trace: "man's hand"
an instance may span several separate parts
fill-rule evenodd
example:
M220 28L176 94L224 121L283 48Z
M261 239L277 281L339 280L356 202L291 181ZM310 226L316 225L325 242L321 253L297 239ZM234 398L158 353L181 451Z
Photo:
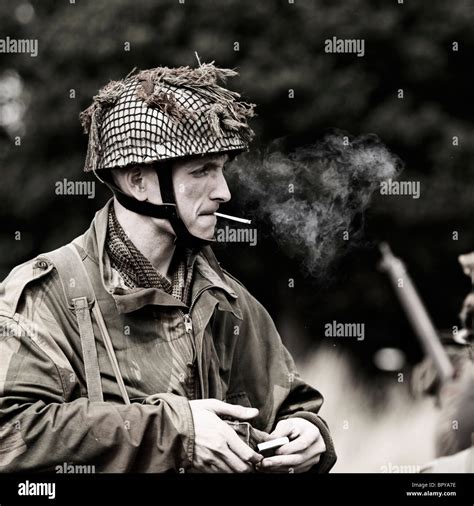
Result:
M193 465L194 470L202 472L250 472L254 470L253 465L261 461L263 457L254 451L242 441L232 428L217 416L230 416L236 419L249 420L258 415L258 410L254 408L248 408L238 405L229 404L216 399L190 400L191 409L194 421L195 439L195 445Z
M272 439L287 436L290 440L290 442L277 449L274 456L265 458L256 467L257 470L265 472L292 472L306 472L313 466L319 462L321 454L326 451L326 446L318 428L312 423L305 419L297 417L279 421L275 429L270 435Z

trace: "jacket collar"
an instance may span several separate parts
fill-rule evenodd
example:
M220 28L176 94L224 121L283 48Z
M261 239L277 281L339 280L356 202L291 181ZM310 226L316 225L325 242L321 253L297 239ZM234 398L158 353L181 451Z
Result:
M162 290L155 288L140 288L130 289L120 284L118 279L111 267L109 258L105 250L109 209L113 202L112 197L101 210L97 211L89 229L81 237L74 241L79 246L83 248L92 261L99 266L101 281L106 291L111 294L115 301L119 313L128 313L139 309L149 304L156 305L187 308L186 305ZM232 302L226 302L219 297L221 307L240 314L240 308L235 306L237 295L227 282L223 272L210 246L204 246L196 258L192 297L193 299L201 292L209 288L216 288L224 292Z

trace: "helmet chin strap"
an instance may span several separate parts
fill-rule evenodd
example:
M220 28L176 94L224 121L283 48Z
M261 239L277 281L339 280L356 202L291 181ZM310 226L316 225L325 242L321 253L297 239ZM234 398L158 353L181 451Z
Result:
M191 248L200 248L209 244L215 241L214 239L209 240L191 234L180 217L177 208L175 195L172 182L171 167L169 164L162 164L156 168L163 204L153 204L147 201L140 201L126 194L111 181L112 177L102 180L109 188L113 192L119 203L127 209L135 213L160 219L165 219L169 221L176 235L175 245Z
M156 168L156 172L158 179L163 202L167 202L171 204L162 204L166 206L172 206L174 209L174 213L172 213L168 219L176 235L176 243L188 247L199 248L215 241L214 239L210 240L196 236L190 233L185 224L180 217L177 209L176 200L172 179L172 175L171 164L161 164L161 166Z

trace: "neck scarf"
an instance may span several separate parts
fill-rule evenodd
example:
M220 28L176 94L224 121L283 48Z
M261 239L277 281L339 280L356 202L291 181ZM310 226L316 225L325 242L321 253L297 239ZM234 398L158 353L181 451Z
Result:
M176 250L170 267L171 281L155 269L151 263L136 247L129 238L118 221L113 206L111 206L108 217L108 226L106 242L106 250L109 256L112 267L119 272L127 286L131 288L158 288L187 304L189 299L194 260L197 253L189 249L184 250Z

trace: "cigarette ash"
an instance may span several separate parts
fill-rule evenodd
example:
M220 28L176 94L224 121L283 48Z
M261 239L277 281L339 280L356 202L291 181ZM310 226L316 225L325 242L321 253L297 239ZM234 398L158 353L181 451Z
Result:
M327 274L332 262L343 252L357 245L361 241L363 226L363 213L370 203L372 195L384 180L397 177L403 169L402 161L384 146L375 134L352 137L344 132L336 131L328 134L315 144L299 148L288 155L271 149L263 153L243 155L235 160L229 172L229 182L233 186L246 215L251 212L259 219L269 222L273 236L289 256L300 260L304 273L320 279Z

